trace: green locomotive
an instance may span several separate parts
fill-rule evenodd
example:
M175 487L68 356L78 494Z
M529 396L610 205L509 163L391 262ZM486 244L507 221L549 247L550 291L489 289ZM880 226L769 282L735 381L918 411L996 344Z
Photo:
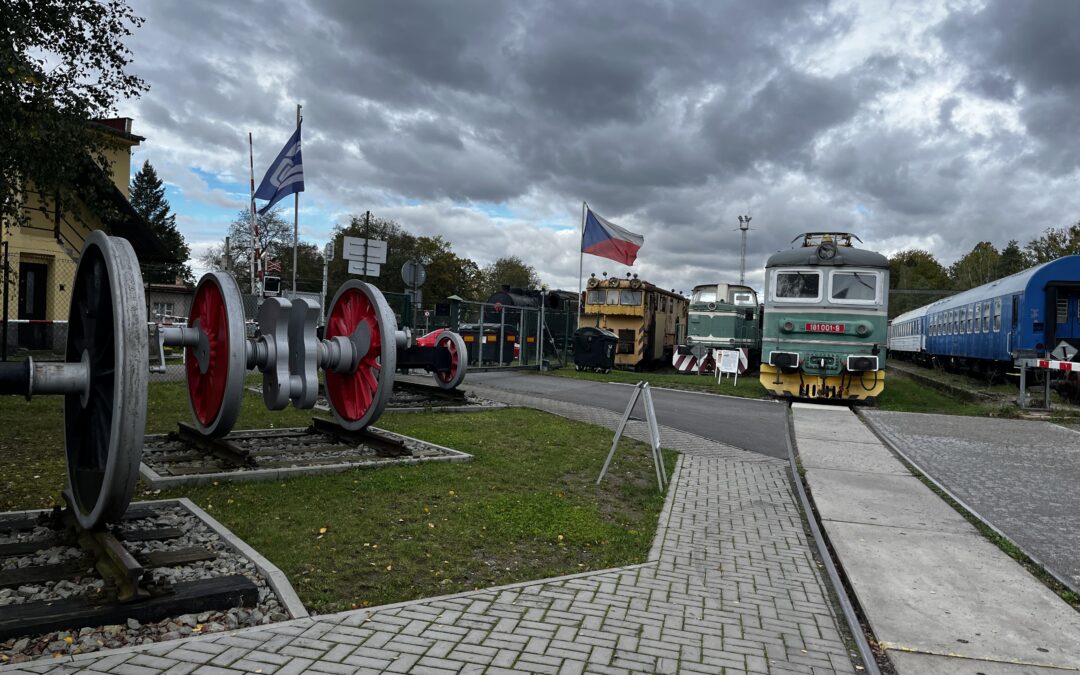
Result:
M685 345L679 347L673 363L678 370L685 372L696 372L703 367L707 371L712 367L708 355L715 349L741 351L746 359L747 370L756 367L761 355L760 309L757 293L749 286L721 283L699 285L694 288L689 307L688 331Z
M850 240L859 238L847 233L811 232L801 236L802 246L774 254L767 260L760 382L772 394L780 397L853 401L872 401L884 390L889 270L887 258L879 253L853 247Z

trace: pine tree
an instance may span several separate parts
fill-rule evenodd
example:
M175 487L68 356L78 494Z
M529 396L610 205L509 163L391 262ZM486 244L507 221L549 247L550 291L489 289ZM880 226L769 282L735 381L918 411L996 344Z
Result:
M145 266L143 270L144 280L151 283L174 283L178 278L190 283L193 279L190 268L186 263L191 252L182 235L176 228L175 217L165 196L164 184L151 164L147 159L133 178L130 187L130 201L135 211L147 222L154 233L172 255L172 259L166 263L157 263Z

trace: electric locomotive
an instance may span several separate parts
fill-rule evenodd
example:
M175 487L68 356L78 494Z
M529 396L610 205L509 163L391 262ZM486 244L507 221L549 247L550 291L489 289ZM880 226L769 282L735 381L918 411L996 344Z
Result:
M881 254L852 246L851 239L862 241L850 233L811 232L796 238L793 243L802 239L802 246L774 254L767 260L760 382L772 394L780 397L845 401L873 401L884 389L885 344L887 340L888 260Z

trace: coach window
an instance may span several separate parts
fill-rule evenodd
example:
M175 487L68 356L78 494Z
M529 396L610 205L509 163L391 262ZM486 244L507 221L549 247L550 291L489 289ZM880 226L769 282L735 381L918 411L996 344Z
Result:
M990 331L990 303L986 301L983 305L982 330L985 333Z
M642 293L640 290L621 290L621 297L620 301L622 305L639 306L641 305Z
M981 332L981 327L982 307L981 303L975 303L974 308L974 321L973 332L977 333Z
M1000 332L1001 327L1002 299L997 297L994 301L993 332Z
M821 298L821 274L817 271L779 271L775 273L774 299L781 302L819 302Z

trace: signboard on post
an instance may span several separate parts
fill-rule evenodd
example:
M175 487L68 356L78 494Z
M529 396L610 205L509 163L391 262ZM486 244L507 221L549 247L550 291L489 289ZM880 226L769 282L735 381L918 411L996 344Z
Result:
M379 277L381 272L381 264L385 264L387 259L387 241L368 239L348 236L343 238L343 258L349 262L348 269L350 274Z
M716 365L717 380L725 373L734 374L735 378L735 385L736 387L740 368L741 351L737 350L717 350Z
M368 262L365 266L365 262L354 260L348 260L348 270L349 274L372 276L376 277L380 276L381 270L381 265L376 263Z
M423 285L426 280L426 270L423 264L414 260L409 260L402 266L401 273L403 282L408 286L415 289Z
M343 240L343 258L347 260L365 261L372 263L385 264L387 257L387 242L383 240L366 239L346 236Z

